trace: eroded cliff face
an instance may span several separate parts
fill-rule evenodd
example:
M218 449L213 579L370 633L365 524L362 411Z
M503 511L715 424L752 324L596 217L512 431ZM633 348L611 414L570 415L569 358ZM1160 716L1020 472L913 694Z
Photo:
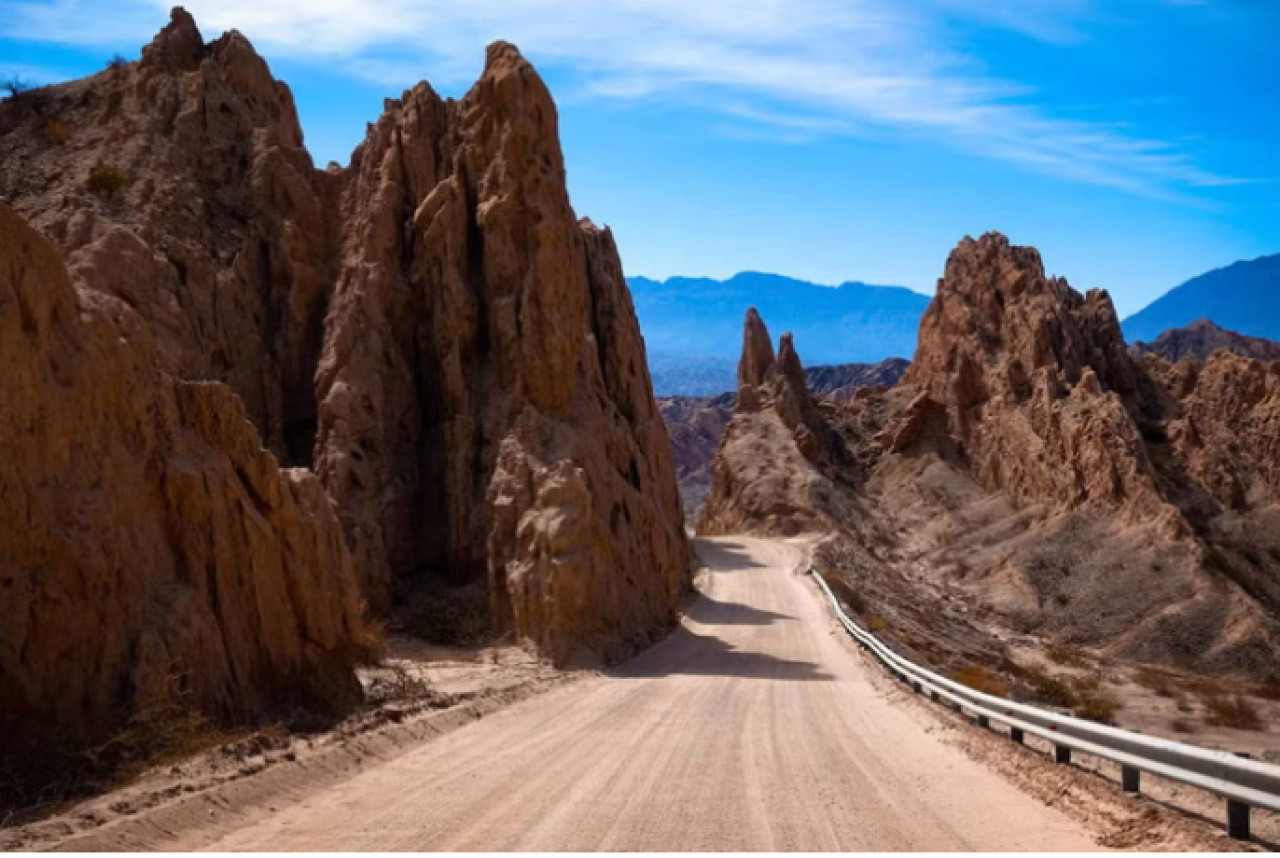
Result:
M940 651L978 645L971 617L981 616L1008 630L1099 648L1104 654L1260 678L1275 677L1280 651L1280 546L1269 534L1280 517L1274 461L1280 429L1274 420L1278 374L1272 366L1227 353L1171 366L1150 356L1140 364L1127 352L1111 302L1104 293L1078 294L1062 279L1046 277L1038 253L995 234L962 241L950 257L934 300L922 319L918 351L902 382L886 392L867 389L849 401L803 410L782 397L756 396L768 420L734 418L718 457L704 526L710 531L788 532L788 528L837 534L827 555L863 594L876 594L880 615L897 617L919 643ZM932 631L921 604L959 632L949 638ZM801 454L800 424L805 436L830 439L815 456ZM766 363L758 343L746 365ZM787 500L773 509L760 500L765 497Z
M206 44L188 13L175 8L171 22L134 62L0 106L0 194L57 243L79 287L119 299L137 311L152 334L163 370L187 381L226 381L279 460L312 467L335 503L364 597L382 613L420 589L463 588L486 590L494 626L561 658L583 649L614 659L646 643L668 625L689 578L692 554L683 531L669 444L653 398L644 348L611 234L575 217L567 196L554 102L534 70L510 44L491 47L482 79L462 101L442 100L424 83L391 101L345 168L313 169L288 90L235 30Z
M830 445L825 422L807 388L804 373L790 334L783 334L776 355L766 326L754 307L748 310L744 323L743 349L738 372L738 391L733 417L725 430L712 464L711 487L697 525L699 535L720 535L748 532L770 535L789 535L832 528L832 516L838 516L839 494L832 483L833 467L826 474L819 464L829 464Z
M159 705L190 708L221 722L286 716L298 705L335 713L360 698L353 665L375 643L365 627L356 579L329 499L313 474L280 468L261 443L237 396L220 383L179 381L167 372L147 324L121 300L72 286L57 250L6 206L0 203L0 364L3 368L0 428L5 454L0 462L0 684L0 771L14 757L50 746L64 752L105 739Z
M181 378L226 381L238 395L269 448L287 464L308 465L315 431L314 370L319 353L336 236L336 177L313 169L288 88L273 79L266 64L235 30L205 45L190 14L175 8L171 21L143 51L141 60L0 104L0 197L53 240L64 255L73 283L122 300L144 318L167 370Z
M491 46L482 78L461 102L443 101L424 83L390 104L353 157L343 216L366 226L345 232L343 273L335 291L319 373L320 425L317 471L338 502L371 598L384 602L398 585L420 576L459 583L487 579L497 622L557 652L580 645L616 657L641 645L668 622L688 579L691 557L681 520L669 443L653 398L643 344L611 234L575 217L568 201L554 105L538 75L511 45Z

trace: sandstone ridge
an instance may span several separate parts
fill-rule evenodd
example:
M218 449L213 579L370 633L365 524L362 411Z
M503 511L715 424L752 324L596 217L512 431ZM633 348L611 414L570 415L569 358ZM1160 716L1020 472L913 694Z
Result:
M381 613L426 592L478 591L495 633L507 632L561 659L580 653L614 660L649 642L673 621L675 606L688 584L692 554L684 534L670 448L652 393L643 345L612 235L575 216L568 199L554 102L535 71L511 44L492 45L480 80L462 100L441 99L425 82L388 102L345 168L316 169L306 151L291 95L238 31L205 43L189 13L179 9L139 59L82 80L42 89L39 99L0 102L0 196L56 243L78 288L120 300L138 314L155 340L158 366L182 381L225 381L278 460L312 469L333 500L364 598Z
M865 594L878 594L920 645L995 640L973 626L975 615L1007 631L1093 647L1107 655L1261 679L1275 679L1280 649L1280 558L1270 529L1280 512L1280 480L1273 465L1280 436L1276 415L1277 366L1220 351L1202 363L1133 359L1125 345L1111 301L1102 291L1081 295L1061 279L1047 276L1038 253L994 233L962 241L949 258L935 298L922 318L914 362L897 386L800 411L769 387L738 408L716 460L702 531L775 533L827 527L836 535L821 554ZM759 341L763 324L749 318L744 379L758 385L767 356ZM805 456L802 436L829 439ZM945 643L931 624L961 630Z
M57 251L6 206L0 203L0 365L4 365L5 393L0 399L0 430L7 451L0 469L0 587L6 620L0 627L0 768L19 780L30 772L7 768L32 763L53 770L63 761L53 754L104 741L120 729L153 729L147 718L183 717L192 712L223 722L288 716L297 706L336 713L360 697L352 667L376 643L364 623L356 579L328 497L313 474L280 468L262 445L238 398L220 383L179 381L167 373L147 325L121 300L73 287Z

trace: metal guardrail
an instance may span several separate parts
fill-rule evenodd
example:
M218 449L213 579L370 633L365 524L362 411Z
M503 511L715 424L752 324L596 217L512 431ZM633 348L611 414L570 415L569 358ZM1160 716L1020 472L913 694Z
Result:
M918 693L928 693L935 702L947 701L956 711L972 713L980 726L988 727L993 720L1008 726L1012 740L1021 743L1027 733L1054 743L1056 762L1069 763L1073 750L1111 761L1122 767L1122 786L1126 792L1139 792L1141 771L1208 791L1227 800L1227 833L1235 839L1250 839L1249 812L1254 807L1280 813L1280 767L1233 754L1141 734L1061 714L980 692L919 666L896 653L870 633L851 620L818 570L811 566L810 572L830 601L842 625L856 641L873 654L884 666Z

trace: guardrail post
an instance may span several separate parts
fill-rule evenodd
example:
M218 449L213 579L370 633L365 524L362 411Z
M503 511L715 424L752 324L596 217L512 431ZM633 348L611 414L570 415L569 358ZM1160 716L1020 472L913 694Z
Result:
M940 701L940 697L939 693L935 690L930 690L930 700L935 703L937 703Z
M1021 727L1010 727L1010 739L1014 742L1020 744L1024 744L1024 733Z
M1227 832L1231 838L1239 840L1247 840L1251 839L1250 826L1250 809L1249 805L1228 798L1227 803Z
M1055 745L1055 763L1060 764L1069 764L1071 761L1071 748L1063 745Z
M990 729L990 724L988 716L984 715L978 715L976 719L977 726L984 729Z
M1127 793L1135 794L1140 792L1141 771L1139 769L1127 766L1122 766L1122 789Z

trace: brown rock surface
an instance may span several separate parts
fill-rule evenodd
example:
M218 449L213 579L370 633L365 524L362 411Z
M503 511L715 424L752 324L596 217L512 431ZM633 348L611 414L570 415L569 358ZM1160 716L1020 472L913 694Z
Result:
M42 91L39 101L0 104L0 195L56 242L79 286L118 298L136 309L152 333L166 370L183 379L226 381L279 459L313 466L335 503L364 593L381 610L406 593L459 586L488 589L493 625L559 654L584 647L613 657L642 645L670 621L693 559L683 531L669 445L652 393L643 347L612 236L575 217L568 200L554 102L533 69L509 44L492 45L483 77L462 101L442 100L424 83L389 102L346 168L313 169L288 90L235 30L206 45L189 15L178 9L138 62ZM119 189L92 185L99 166L118 168Z
M0 702L0 767L55 740L62 751L101 741L163 704L188 706L224 722L286 715L297 705L337 710L360 696L352 667L367 639L356 580L328 498L314 476L302 470L281 471L247 419L239 399L223 384L176 381L163 368L148 326L120 299L73 287L55 249L7 207L0 203L0 366L4 366L0 418L5 454L0 464Z
M977 641L1007 639L1011 632L1091 647L1111 657L1167 662L1202 671L1276 679L1280 655L1280 546L1271 534L1280 520L1275 463L1280 437L1276 406L1280 377L1270 365L1220 352L1203 364L1136 362L1126 350L1112 305L1104 292L1081 296L1060 279L1046 276L1038 253L991 234L958 245L922 322L918 352L898 387L819 407L805 423L816 437L835 438L802 468L780 413L765 409L779 426L734 418L717 462L705 521L713 530L773 533L825 524L838 534L826 556L873 605L866 611L896 618L919 653L941 664L962 667L957 651L983 652ZM787 501L771 509L759 500L765 495ZM932 629L918 606L938 617ZM733 498L727 512L711 502Z
M1280 360L1280 343L1263 338L1247 336L1224 329L1207 319L1201 319L1181 328L1166 331L1150 343L1138 342L1129 347L1130 353L1136 360L1148 355L1155 355L1172 362L1177 362L1186 359L1204 361L1215 351L1221 349L1246 357L1267 361Z
M312 168L288 87L273 79L266 64L236 30L205 45L191 16L179 8L138 61L65 84L41 89L40 110L26 109L19 99L0 104L0 197L53 240L63 253L75 284L119 298L141 315L155 339L167 370L182 378L225 381L235 390L271 450L289 464L309 464L315 428L314 371L319 352L336 235L335 177ZM93 190L94 169L116 169L121 188Z
M838 497L830 478L814 465L822 460L826 442L826 425L808 391L804 374L790 334L782 336L776 356L766 327L754 307L748 310L744 324L743 350L739 368L739 387L734 415L725 430L712 465L711 487L698 522L699 535L723 535L750 531L765 535L787 535L829 529Z
M392 102L353 156L343 203L347 223L343 273L334 293L318 380L320 407L317 471L337 501L370 597L383 604L397 583L418 577L458 584L487 579L496 623L560 653L579 645L615 658L645 643L671 620L693 560L683 532L670 447L652 394L643 345L611 234L575 218L567 197L554 105L542 81L511 45L492 45L482 78L461 102L443 101L424 83Z

